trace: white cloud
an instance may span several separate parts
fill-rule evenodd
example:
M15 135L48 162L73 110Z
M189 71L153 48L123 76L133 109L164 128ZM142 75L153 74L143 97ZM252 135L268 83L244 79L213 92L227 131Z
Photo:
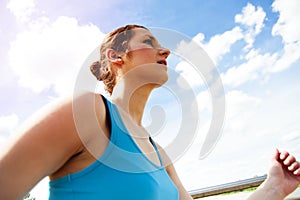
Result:
M198 36L192 40L187 42L183 40L177 44L177 49L175 50L176 54L180 56L183 60L176 64L175 70L179 72L181 76L177 80L178 84L183 87L188 87L182 83L186 83L183 80L187 81L193 89L197 89L197 87L202 86L204 82L204 80L208 83L214 80L214 78L218 78L211 72L216 68L213 62L207 53L203 46L199 41L195 41L200 34Z
M242 13L235 16L235 21L247 27L243 33L247 46L244 48L250 51L245 58L247 62L244 63L239 66L230 68L223 77L224 82L233 86L238 86L248 81L257 79L260 74L266 75L269 73L276 73L291 67L294 63L300 59L300 53L298 50L300 47L300 26L297 24L300 19L300 15L297 9L300 5L300 2L296 0L292 1L284 1L278 0L273 3L273 11L279 12L280 16L277 22L273 27L272 32L274 36L278 35L282 37L284 45L283 51L280 49L271 55L270 53L260 54L257 50L251 49L255 40L256 35L260 33L264 25L266 14L261 7L257 7L257 10L251 3L244 7ZM250 55L255 52L254 56Z
M224 33L216 35L211 38L208 43L204 44L203 43L203 47L207 52L208 54L212 59L215 63L217 65L223 55L230 52L231 46L243 38L243 34L241 28L239 27L234 27L232 30L224 32ZM195 40L199 37L195 37L194 40ZM199 41L199 40L196 42L202 42L201 40Z
M223 82L226 84L234 87L239 86L249 81L258 79L262 77L265 78L271 73L276 73L291 67L294 63L300 59L300 26L297 24L300 19L300 15L297 9L300 5L300 1L284 1L276 0L273 4L273 10L279 12L280 16L277 22L273 27L272 32L274 36L278 35L282 37L284 46L284 49L278 49L278 51L272 54L268 53L260 54L258 50L250 49L249 53L245 56L246 62L245 62L238 66L229 68L226 73L222 74ZM265 14L259 6L256 12L255 7L249 3L243 10L243 15L236 15L236 22L244 24L250 27L248 32L246 32L245 38L246 42L249 33L253 41L255 40L255 35L259 34L263 25L263 21L265 17ZM251 42L245 47L252 47L253 42Z
M39 92L50 87L54 87L55 92L59 95L61 95L72 92L74 81L80 68L87 57L100 43L104 35L94 24L83 25L79 25L77 20L74 18L62 16L52 23L46 17L30 22L28 29L20 32L12 43L9 52L9 61L10 65L14 71L19 77L19 84L24 87L27 87L38 93Z
M208 42L205 42L205 36L203 33L199 33L194 37L190 43L191 44L186 44L185 42L181 42L178 47L176 53L180 49L193 51L195 47L192 47L198 45L200 46L197 48L202 48L208 55L211 60L217 65L224 55L230 52L230 50L233 44L240 40L244 37L242 30L240 27L236 26L231 30L223 32L225 33L214 35L214 36L210 38Z
M285 135L284 136L282 139L288 142L288 141L292 141L299 140L300 138L300 131L297 131L293 130L293 131Z
M247 6L242 9L242 14L237 14L235 17L235 22L240 24L245 25L249 27L253 27L255 33L257 34L261 32L261 30L264 26L264 24L263 24L266 14L261 7L258 6L256 9L255 6L250 3L248 3Z
M271 55L267 53L261 56L255 49L248 50L252 48L256 36L263 30L266 14L261 7L256 7L249 3L243 9L241 14L237 14L235 17L235 22L241 24L243 28L237 26L232 29L221 34L218 34L211 37L207 43L204 42L205 36L202 32L198 34L192 39L206 51L208 55L214 62L217 65L224 55L230 53L232 46L238 41L243 39L247 43L244 49L249 51L245 58L246 62L238 66L230 68L226 73L222 75L224 83L233 86L238 86L250 80L257 79L260 73L267 71L265 68L269 68L274 65L277 54ZM183 62L178 64L177 69L182 72L182 75L188 79L193 86L201 85L204 81L198 81L197 74L192 70L190 70L189 63ZM180 44L180 47L189 44Z
M235 137L237 135L246 134L246 130L249 125L251 126L251 122L253 117L256 113L257 108L262 104L263 100L257 97L248 94L240 90L229 91L226 95L226 106L224 134ZM195 140L195 145L197 149L197 153L199 153L201 145L203 142L211 122L212 112L212 103L210 95L208 90L202 92L197 95L197 100L199 108L200 118L200 125L199 134L197 134L197 138ZM193 157L187 157L190 159ZM193 156L195 153L193 151ZM194 158L199 156L194 156Z
M199 112L205 111L206 110L210 112L212 111L211 97L209 93L209 90L207 90L200 92L197 96L197 100L199 108Z
M19 121L19 117L15 114L9 114L11 115L4 116L0 116L0 147L4 145L1 144L4 144L10 136L13 130L14 131L18 125Z
M297 142L299 143L299 127L294 120L298 114L297 109L297 105L292 102L297 100L297 91L288 95L283 92L287 90L284 85L280 90L277 86L274 92L282 98L274 98L277 96L271 93L269 97L258 97L248 94L241 90L237 90L231 91L226 94L226 118L223 135L216 147L205 161L200 161L196 160L209 125L209 115L201 115L201 121L202 125L194 143L184 157L176 164L181 174L185 174L183 180L188 188L199 188L199 185L207 186L210 182L215 185L217 181L232 181L232 176L228 177L217 175L213 178L215 163L226 163L226 175L232 169L243 169L231 172L236 174L234 177L246 178L254 175L261 175L267 171L267 163L275 147L286 147L298 153ZM284 18L284 23L281 23L278 30L273 29L273 35L277 34L283 37L284 45L284 49L280 48L273 53L265 52L258 48L254 48L256 36L260 34L263 29L266 15L262 8L248 4L243 10L241 14L236 15L235 22L240 24L225 34L225 32L213 37L206 43L204 33L200 33L193 39L204 48L217 64L222 59L225 54L230 53L232 45L243 38L246 43L244 50L239 56L242 63L230 68L222 74L223 83L234 88L250 81L262 81L272 73L279 72L291 66L299 57L299 40L300 34L298 31L299 27L295 20L299 21L298 13L291 14L290 18L294 15L296 19L292 19L281 14L279 20ZM210 112L211 103L208 92L206 91L200 93L197 97L200 107L201 114L205 112ZM299 7L294 1L276 1L273 6L278 2L281 4L290 4L294 3L292 11ZM245 157L243 153L256 148L255 153ZM277 4L278 12L285 12L285 6ZM186 64L181 62L177 69L182 69L183 73L186 68ZM298 33L289 35L285 30L289 29ZM200 180L210 180L203 183L199 183ZM257 94L256 89L250 88ZM258 92L264 88L257 88ZM189 77L195 76L192 72ZM268 141L268 145L265 145L265 141ZM205 170L199 171L199 167ZM236 162L236 158L241 162ZM205 169L214 169L210 171ZM292 125L296 126L291 128Z
M15 16L19 21L24 22L28 22L30 18L30 17L35 10L35 6L36 4L35 0L10 0L7 4L6 6Z
M296 0L285 1L281 0L275 0L272 6L274 11L279 13L279 18L276 24L273 26L272 33L275 36L281 36L284 44L284 52L282 56L274 66L269 70L272 72L279 72L290 67L295 62L300 59L300 51L299 53L300 45L300 25L299 27L300 16L299 9L300 5L300 1Z
M197 138L184 157L175 163L180 175L184 174L182 180L188 189L196 189L210 185L214 185L251 177L255 175L262 175L266 173L268 169L268 163L272 155L274 148L277 147L295 152L295 155L299 154L299 131L299 126L296 119L299 114L297 104L298 95L290 98L291 94L299 94L299 87L295 85L287 91L284 86L277 88L275 93L268 97L257 97L240 90L229 91L226 95L226 115L225 124L221 138L210 155L203 160L197 160L207 128L203 129L203 122L208 120L201 118L202 128L198 133ZM198 96L208 108L210 102L208 94L204 92ZM222 169L217 169L216 164L224 166ZM250 155L245 156L245 152L253 151ZM212 173L217 170L222 170L218 173ZM202 182L198 180L207 180ZM196 170L200 168L204 170ZM204 125L209 127L209 124Z
M15 129L19 121L19 117L15 114L11 114L11 115L4 116L0 116L0 128L1 132L6 131L11 131Z
M243 9L241 14L237 14L235 17L235 22L242 25L243 27L237 26L230 30L223 32L225 33L215 35L209 39L208 43L204 43L205 35L202 33L197 34L193 39L196 43L200 45L208 54L214 62L217 65L224 55L230 52L232 46L238 41L242 39L246 41L247 45L245 47L246 50L250 49L253 45L255 38L262 30L264 26L264 22L266 14L261 7L256 7L249 3Z
M248 120L252 117L255 112L255 108L256 108L263 102L260 98L252 96L240 90L229 91L226 95L226 107L225 111L226 111L225 115L227 124L227 129L230 128L230 132L233 131L232 128L237 132L241 131L248 124ZM199 108L199 112L203 113L205 112L212 113L212 108L211 99L208 90L199 93L197 97ZM205 121L210 120L202 118L201 121ZM204 117L211 117L209 114Z
M300 41L297 43L293 43L285 45L283 54L282 55L276 62L272 67L268 68L268 71L272 73L277 73L289 68L300 59L300 51L299 53L300 45Z
M245 57L246 60L247 61L236 67L232 67L230 68L224 73L221 76L224 84L235 87L245 83L249 81L258 79L265 71L267 69L273 66L276 61L277 57L277 54L268 54L270 53L261 54L256 50L252 49Z
M264 22L266 15L262 8L258 6L257 8L251 4L249 2L246 7L243 8L242 13L243 14L237 14L235 17L235 21L236 23L240 23L241 25L246 27L246 31L244 36L245 42L246 40L247 45L244 49L248 49L252 47L255 40L255 38L261 31L264 26Z
M181 77L177 79L177 83L180 85L184 85L185 81L189 83L192 88L200 86L204 84L204 82L201 76L194 68L194 67L187 62L185 61L180 61L176 66L176 70L180 72L180 75ZM184 79L184 81L182 84L182 79Z
M256 157L253 155L243 156L243 153L248 150L253 148L252 144L259 144L255 142L262 137L253 137L255 134L247 127L253 127L253 116L257 107L261 104L262 100L256 97L250 95L242 91L234 90L236 91L231 91L226 94L226 122L222 136L210 155L203 160L197 160L203 142L210 123L206 118L201 118L202 126L198 133L195 141L184 157L175 164L180 173L185 175L182 179L188 189L196 189L200 187L206 187L209 185L214 185L251 177L258 173L254 164L252 164L254 169L249 168L249 163L254 163L258 162L260 164L267 160ZM206 91L198 95L197 99L200 103L204 104L203 108L210 108L210 101L208 92ZM223 170L226 171L225 175L219 176L218 173L211 173L216 170L216 163L221 164L222 162ZM234 168L239 169L238 171L230 171ZM265 169L266 165L262 164L261 168ZM235 173L235 177L232 177L231 173ZM263 151L260 155L265 155ZM208 180L204 182L198 180ZM196 170L200 168L204 170ZM201 108L201 113L204 111Z
M254 110L257 106L261 104L262 100L256 97L251 96L242 91L234 90L235 91L231 91L226 94L226 121L230 123L226 124L232 127L234 127L233 126L239 130L237 131L241 131L245 130L245 124L248 124L250 119L255 112Z
M273 11L278 12L279 12L279 18L277 22L274 26L272 32L273 35L280 35L283 39L284 43L287 44L295 42L299 42L300 38L300 25L299 27L300 14L299 9L300 5L300 1L296 0L291 0L287 1L281 0L275 0L273 4L272 3Z

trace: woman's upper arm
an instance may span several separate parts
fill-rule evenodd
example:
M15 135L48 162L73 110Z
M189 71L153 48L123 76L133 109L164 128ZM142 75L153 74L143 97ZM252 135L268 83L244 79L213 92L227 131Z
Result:
M179 199L182 200L192 200L193 198L191 196L186 190L183 185L178 176L174 166L170 163L167 167L166 165L166 170L172 180L177 187L179 192Z
M39 112L38 116L31 118L31 122L27 123L26 127L22 128L19 132L16 137L2 155L0 155L0 199L19 199L43 178L53 173L57 170L73 155L81 151L82 149L82 142L76 131L76 127L74 123L72 108L72 101L69 100L58 104L53 108Z
M175 168L172 163L172 162L167 154L163 149L162 147L161 147L157 144L158 147L162 157L165 168L168 174L174 183L177 187L179 192L179 199L182 200L191 200L193 199L186 190L183 185L179 178Z

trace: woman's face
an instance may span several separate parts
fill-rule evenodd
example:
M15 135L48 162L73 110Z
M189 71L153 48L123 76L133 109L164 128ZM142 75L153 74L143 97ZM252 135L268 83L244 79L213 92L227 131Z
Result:
M167 77L167 62L166 60L171 52L168 49L161 47L159 43L156 39L151 33L151 32L145 29L141 28L136 28L131 30L134 32L128 44L128 52L123 60L125 61L122 67L123 75L124 75L129 71L133 69L137 69L139 67L144 68L144 70L138 71L139 75L144 76L154 75L163 79L167 79L163 81L165 82L168 78Z

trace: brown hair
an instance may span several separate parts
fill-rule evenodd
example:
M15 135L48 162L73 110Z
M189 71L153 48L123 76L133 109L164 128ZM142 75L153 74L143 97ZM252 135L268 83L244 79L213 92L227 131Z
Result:
M131 39L133 34L131 30L135 28L143 28L149 30L143 26L134 24L132 25L128 25L118 28L115 30L106 35L100 47L100 59L99 61L95 61L90 67L90 69L93 74L99 81L103 81L103 82L105 86L105 90L110 94L112 94L113 89L116 83L116 76L115 72L111 69L110 63L105 54L107 49L112 49L118 52L119 53L127 53L129 40Z

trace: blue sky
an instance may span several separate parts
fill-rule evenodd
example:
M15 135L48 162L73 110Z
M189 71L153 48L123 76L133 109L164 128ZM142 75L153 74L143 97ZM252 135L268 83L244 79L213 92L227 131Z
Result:
M29 116L43 106L71 92L79 69L86 58L100 43L104 34L119 26L131 23L136 23L151 27L159 27L180 32L199 44L208 54L219 71L225 89L226 105L226 117L221 138L212 153L202 161L197 158L211 119L211 104L207 89L200 78L194 76L193 69L185 61L170 62L176 70L188 79L197 92L197 100L199 104L200 125L198 134L190 148L179 161L175 163L178 173L188 190L194 189L264 174L267 169L270 158L275 147L287 149L299 157L300 126L297 120L300 116L300 84L298 77L300 73L300 28L298 24L300 17L298 10L300 2L296 0L268 0L260 1L248 0L204 1L200 0L182 1L140 1L134 0L96 1L90 0L82 1L6 0L0 2L0 57L1 61L0 74L0 90L2 94L0 100L0 148L4 146L10 137L24 121ZM167 126L167 130L172 132L173 122L172 113L167 113L172 119L172 124ZM162 136L157 140L168 140ZM172 109L173 104L165 104Z

